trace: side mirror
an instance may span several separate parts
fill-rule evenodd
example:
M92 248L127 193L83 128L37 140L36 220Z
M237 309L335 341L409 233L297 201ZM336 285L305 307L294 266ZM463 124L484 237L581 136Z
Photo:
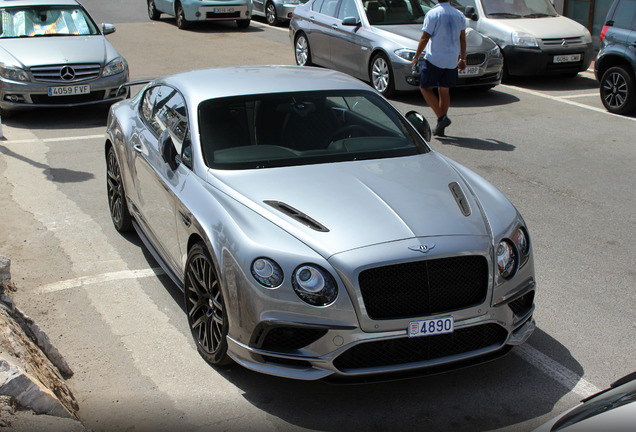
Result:
M474 21L476 21L478 20L478 16L474 7L475 6L467 6L464 11L464 16Z
M171 170L176 170L178 166L177 159L177 153L171 136L168 129L165 129L162 133L159 140L159 147L162 158L164 162L168 164Z
M342 25L345 26L351 26L358 27L361 23L357 18L353 17L347 17L342 20Z
M432 136L432 131L430 126L426 119L419 113L415 111L411 111L406 114L406 118L415 128L426 141L430 141Z
M115 32L116 30L116 29L115 25L108 23L103 23L102 26L102 33L105 35L111 34Z

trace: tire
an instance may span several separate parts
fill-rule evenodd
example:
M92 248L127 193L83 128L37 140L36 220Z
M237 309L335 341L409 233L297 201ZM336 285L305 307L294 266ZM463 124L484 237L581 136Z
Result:
M278 17L275 5L270 1L266 4L265 10L266 18L266 22L270 25L275 26L281 23Z
M374 56L369 67L369 76L371 84L375 89L377 91L386 97L394 96L395 92L394 79L391 64L384 54L381 53Z
M227 337L229 326L222 289L214 265L206 248L203 243L198 243L193 246L188 254L185 270L184 293L185 307L191 332L200 355L209 363L216 366L230 364L231 360L227 354Z
M304 33L300 32L296 38L294 43L295 57L297 65L302 66L312 66L311 56L311 52L309 44L307 37Z
M249 19L245 19L241 20L237 20L236 23L239 29L246 29L249 27L251 20Z
M600 84L600 96L603 104L608 111L617 114L624 114L632 112L636 109L636 97L634 83L634 74L622 66L615 66L608 69L602 76Z
M132 219L128 207L127 200L123 185L120 166L116 156L114 148L110 147L107 154L107 191L109 208L112 222L118 232L128 232L132 230Z
M191 23L186 19L184 11L182 6L180 2L179 1L176 5L175 14L176 12L176 23L178 28L182 30L184 30L190 27Z
M154 2L154 0L147 0L148 12L149 19L154 21L159 20L161 14L156 8Z

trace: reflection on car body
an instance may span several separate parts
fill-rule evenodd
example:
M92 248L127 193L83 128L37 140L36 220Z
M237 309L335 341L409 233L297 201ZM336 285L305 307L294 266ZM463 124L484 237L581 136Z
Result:
M298 5L306 3L308 0L253 0L253 14L265 17L268 24L272 25L276 25L290 20L295 9Z
M419 75L411 69L411 63L421 36L424 16L436 3L432 0L314 0L296 8L290 24L290 37L295 53L296 63L301 66L314 64L338 70L371 83L374 88L385 96L391 96L395 91L416 90L419 85ZM489 89L500 83L503 64L503 59L497 45L490 39L469 28L466 33L467 47L467 68L459 74L458 86L471 86L484 89Z
M0 36L0 110L5 117L12 111L43 107L55 107L113 103L124 98L125 94L119 87L128 80L128 66L125 60L106 39L104 35L115 32L115 27L110 24L103 24L100 30L83 7L76 0L32 0L10 1L0 1L0 21L2 25Z
M377 92L350 76L326 69L283 66L246 66L186 72L151 81L135 97L112 106L108 119L106 147L108 200L113 223L120 232L135 228L146 245L183 292L187 319L199 353L214 366L233 360L251 370L296 379L355 378L398 373L427 373L489 360L526 341L534 329L534 259L527 226L513 205L496 189L473 172L433 151L422 137L431 131L423 117L413 111L404 117Z

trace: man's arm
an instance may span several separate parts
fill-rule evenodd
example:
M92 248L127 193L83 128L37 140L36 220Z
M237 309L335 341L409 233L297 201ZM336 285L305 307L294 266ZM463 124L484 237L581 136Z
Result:
M418 44L418 46L414 57L411 63L412 67L416 65L417 64L422 53L430 39L430 34L423 32ZM465 52L465 36L464 38L464 54Z
M460 35L460 58L458 62L458 70L463 71L466 67L466 43L465 30L461 30Z

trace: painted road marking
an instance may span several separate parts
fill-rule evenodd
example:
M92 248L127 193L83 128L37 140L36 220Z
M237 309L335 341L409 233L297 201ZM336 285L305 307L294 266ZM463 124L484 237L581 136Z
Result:
M14 144L37 143L57 142L74 141L96 139L100 138L105 139L107 134L100 134L98 135L91 135L72 137L47 138L40 139L40 138L27 139L17 140L8 140L9 143Z
M580 397L585 398L599 392L598 388L567 368L528 344L524 344L514 348L513 352L523 360L535 367ZM86 276L44 285L35 291L40 293L51 293L81 287L114 281L119 281L129 279L135 279L158 276L166 273L160 268L152 268L148 269L132 270L106 273L92 276Z

